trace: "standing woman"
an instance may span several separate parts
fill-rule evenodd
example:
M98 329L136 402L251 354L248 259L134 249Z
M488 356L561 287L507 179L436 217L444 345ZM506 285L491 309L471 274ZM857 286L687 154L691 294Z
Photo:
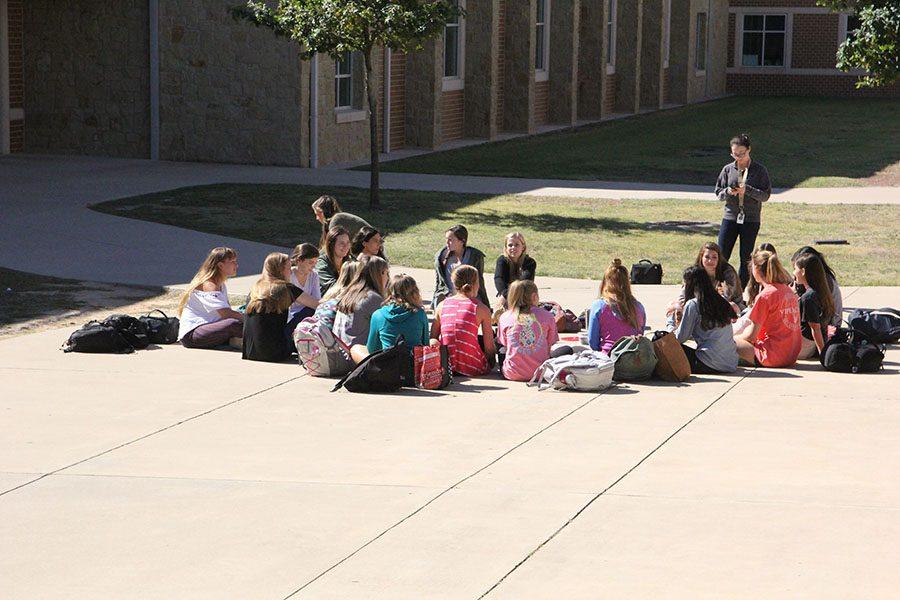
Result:
M435 267L436 275L435 290L431 306L436 307L446 298L456 293L452 275L455 269L461 265L468 265L473 267L477 270L479 288L476 297L487 307L491 306L485 288L483 276L485 254L478 249L467 245L468 239L468 230L462 225L454 225L445 232L446 244L435 256Z
M617 257L605 271L599 290L598 299L594 301L589 311L588 326L590 348L608 353L619 339L626 336L642 335L646 320L645 307L632 295L629 273Z
M238 348L242 346L243 323L243 314L232 309L228 299L228 293L225 283L228 278L236 275L238 267L237 254L233 249L225 247L217 247L210 252L188 286L178 305L178 313L180 318L178 339L186 348L210 348L226 344Z
M734 337L741 363L748 366L787 367L795 364L801 349L800 309L797 296L789 286L782 282L791 278L782 266L776 254L758 249L751 257L751 274L761 285L761 289L748 316L750 323L744 331Z
M536 261L527 254L527 247L523 235L518 232L512 232L506 236L502 255L497 259L494 274L494 280L500 305L505 308L507 304L507 296L510 285L515 281L524 280L534 281L536 270Z
M771 184L767 170L761 163L750 161L751 143L748 135L743 133L733 137L730 143L731 154L735 161L724 166L716 183L715 192L719 200L725 202L724 214L719 233L718 242L726 262L730 260L731 255L738 237L740 237L740 263L739 268L741 285L746 286L749 280L747 264L754 247L760 226L762 204L768 200L771 193Z
M323 195L312 203L312 209L317 220L322 226L322 231L319 246L324 247L327 235L330 229L336 227L343 227L347 232L351 240L355 237L358 231L365 226L371 226L364 219L350 213L342 212L341 208L336 198L329 195Z
M324 245L321 250L315 269L320 282L320 292L323 296L335 282L343 264L349 257L351 246L350 237L346 229L342 227L333 227L327 233Z

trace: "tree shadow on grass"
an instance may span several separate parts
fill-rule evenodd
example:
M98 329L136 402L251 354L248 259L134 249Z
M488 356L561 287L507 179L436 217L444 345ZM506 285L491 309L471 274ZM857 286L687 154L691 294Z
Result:
M498 226L514 230L528 229L546 232L553 232L605 230L617 232L649 231L679 233L690 235L701 234L711 236L717 235L719 226L708 222L694 221L672 221L644 222L608 217L587 217L565 216L548 213L532 214L510 213L502 213L492 210L484 210L478 213L466 214L466 225L483 225Z

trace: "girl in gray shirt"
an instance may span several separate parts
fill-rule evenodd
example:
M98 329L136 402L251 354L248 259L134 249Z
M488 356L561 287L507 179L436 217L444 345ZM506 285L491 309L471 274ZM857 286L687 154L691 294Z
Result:
M736 345L733 338L732 324L735 314L730 304L717 292L705 270L698 266L691 266L684 272L685 302L682 319L678 327L674 329L674 323L669 323L691 363L692 373L699 374L724 373L736 371L738 364L738 357ZM692 338L697 344L696 350L683 343Z

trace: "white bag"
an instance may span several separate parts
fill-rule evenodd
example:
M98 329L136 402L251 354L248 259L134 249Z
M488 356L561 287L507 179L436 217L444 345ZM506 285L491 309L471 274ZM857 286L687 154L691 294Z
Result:
M540 391L550 388L561 390L592 391L601 391L611 386L614 369L614 363L610 357L603 352L587 350L577 354L571 354L549 359L537 368L528 386L537 386Z

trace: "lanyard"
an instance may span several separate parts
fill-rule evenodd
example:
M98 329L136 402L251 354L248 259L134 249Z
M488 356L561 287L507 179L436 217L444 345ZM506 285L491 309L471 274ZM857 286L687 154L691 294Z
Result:
M739 187L744 187L746 183L747 178L749 169L749 163L747 168L742 170L738 169L738 175ZM744 198L742 194L739 198L739 202L740 212L743 212ZM736 168L737 166L736 162L735 164Z

